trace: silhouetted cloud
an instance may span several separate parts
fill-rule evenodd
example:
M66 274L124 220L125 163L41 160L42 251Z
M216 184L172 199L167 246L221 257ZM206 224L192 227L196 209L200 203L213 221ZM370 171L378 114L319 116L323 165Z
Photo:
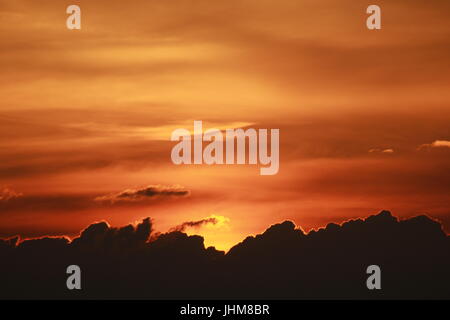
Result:
M0 239L0 252L3 250L14 249L16 246L19 240L19 237L11 237L13 238L5 239Z
M207 218L195 221L191 221L185 222L171 229L170 231L178 231L182 232L191 227L199 227L206 224L212 224L214 225L218 223L219 222L217 218L213 217L209 217L211 218Z
M450 238L443 231L440 223L424 215L400 221L386 210L365 219L350 220L340 225L331 222L324 228L306 233L290 221L273 225L261 234L249 237L232 248L227 254L212 247L205 248L203 238L176 231L155 235L149 217L136 225L114 228L103 222L94 223L85 229L71 243L66 237L46 237L19 242L17 237L0 240L0 266L0 298L230 298L362 298L366 299L449 298ZM75 293L64 288L65 270L71 263L81 266L83 290ZM379 265L382 271L382 290L377 292L365 289L366 267L373 264ZM188 227L208 222L201 220L180 224Z
M154 185L150 185L142 188L132 189L127 189L123 191L103 196L96 197L95 200L98 201L108 201L114 203L120 201L141 201L146 200L151 198L162 197L183 197L189 195L189 191L180 186L170 186Z
M74 239L71 244L73 247L91 251L100 250L125 250L136 249L144 245L147 241L152 231L152 224L150 218L146 218L141 223L136 226L130 225L119 228L110 227L107 222L99 222L91 225L82 231L79 237Z

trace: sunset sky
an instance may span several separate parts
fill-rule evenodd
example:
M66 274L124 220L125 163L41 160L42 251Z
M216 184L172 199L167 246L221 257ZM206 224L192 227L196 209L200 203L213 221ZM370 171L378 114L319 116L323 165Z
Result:
M450 231L450 0L349 1L311 0L244 0L210 1L202 0L66 1L0 0L0 237L58 235L74 236L94 221L104 220L117 227L152 217L156 231L165 232L187 221L196 221L215 216L220 223L185 229L187 233L205 236L205 243L226 250L249 235L259 233L272 224L289 219L306 230L371 214L386 209L403 218L425 213L442 222L446 231ZM205 128L280 128L280 169L277 175L261 176L256 165L173 165L169 154L175 143L170 140L171 132L178 127L193 130L193 120L202 120ZM382 30L366 29L366 7L377 3L382 9ZM80 5L82 14L81 30L68 30L66 8L72 4ZM124 192L134 193L147 188L155 192L134 197L116 197Z

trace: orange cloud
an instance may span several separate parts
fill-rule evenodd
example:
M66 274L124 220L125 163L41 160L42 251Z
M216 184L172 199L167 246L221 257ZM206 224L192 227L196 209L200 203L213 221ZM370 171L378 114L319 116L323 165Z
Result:
M429 144L421 144L423 145L419 146L419 149L428 148L432 148L449 147L450 149L450 141L444 140L437 140Z
M24 194L15 191L7 187L6 187L0 190L0 201L7 201L11 199L17 198L22 196Z

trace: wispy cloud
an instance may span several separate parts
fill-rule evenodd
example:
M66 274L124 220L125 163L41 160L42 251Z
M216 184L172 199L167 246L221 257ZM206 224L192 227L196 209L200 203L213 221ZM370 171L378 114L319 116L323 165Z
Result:
M418 149L431 148L438 148L445 147L450 148L450 141L446 140L435 140L435 141L429 144L424 144L420 145Z
M112 193L107 195L101 196L95 198L96 201L104 201L114 203L120 201L131 201L135 202L142 201L149 199L157 198L162 197L184 197L189 195L189 191L181 186L177 185L171 186L154 185L150 185L141 188L127 189L117 193Z
M2 188L4 189L0 189L0 201L7 201L11 199L17 198L22 196L24 194L15 191L7 187Z
M200 220L192 221L188 221L170 229L170 232L176 231L180 231L183 232L188 228L197 228L206 225L214 225L218 227L224 226L225 225L229 222L229 218L223 216L211 215L211 216Z

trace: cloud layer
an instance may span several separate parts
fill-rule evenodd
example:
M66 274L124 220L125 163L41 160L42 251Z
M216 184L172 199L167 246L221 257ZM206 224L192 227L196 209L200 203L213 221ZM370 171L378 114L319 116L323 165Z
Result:
M188 221L181 224L171 229L170 231L178 231L183 232L188 228L194 228L199 227L203 225L210 224L216 225L219 221L216 217L209 217L211 218L207 218L195 221Z
M324 228L306 234L289 221L273 225L264 232L255 236L250 236L235 246L226 254L211 247L205 249L202 236L189 236L177 230L153 236L152 222L148 218L136 225L114 228L103 222L94 223L82 231L79 236L71 242L65 237L32 239L19 242L17 237L9 239L0 239L0 282L0 298L177 298L192 299L209 298L288 299L311 298L388 299L422 298L449 299L450 241L439 223L425 216L419 216L401 221L386 211L367 218L348 221L341 225L330 223ZM78 264L82 271L82 291L72 291L65 289L65 269L72 264ZM365 286L367 276L366 267L373 264L379 265L382 271L382 291L369 291Z
M123 201L128 201L137 202L160 197L184 197L189 195L189 191L180 186L170 186L154 185L150 185L142 188L131 189L127 189L118 193L108 194L110 195L100 196L95 198L96 201L108 201L112 203Z

